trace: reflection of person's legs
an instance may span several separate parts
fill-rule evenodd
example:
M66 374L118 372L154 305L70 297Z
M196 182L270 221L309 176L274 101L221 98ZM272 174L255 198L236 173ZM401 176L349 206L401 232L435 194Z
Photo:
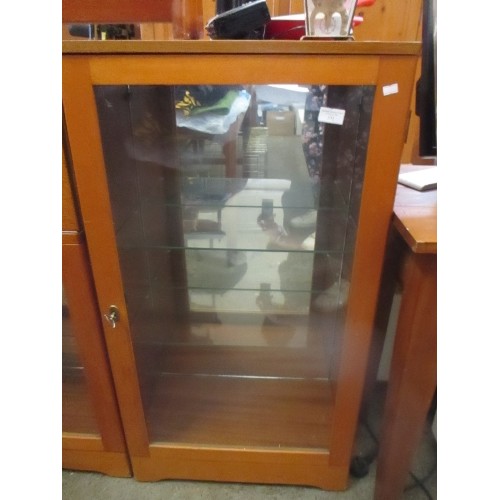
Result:
M305 105L304 123L302 131L302 138L304 155L309 176L311 181L314 199L314 208L299 216L292 219L289 224L293 227L314 230L302 243L302 247L306 250L314 250L317 218L317 209L319 204L320 180L322 165L325 124L318 121L319 109L326 104L328 87L324 85L311 86ZM339 307L343 307L348 293L349 281L340 279L337 268L334 264L330 255L326 255L322 261L324 266L321 272L331 276L332 283L314 300L313 307L318 311L329 312Z
M306 165L312 186L315 208L310 210L299 216L292 218L290 222L291 226L297 228L304 228L315 227L317 216L317 209L319 195L321 166L322 162L324 130L324 124L318 121L318 117L320 109L326 103L327 91L327 85L315 85L311 87L305 103L304 122L302 130L302 143Z
M302 144L307 171L310 181L313 197L313 208L298 216L291 218L289 222L289 233L277 224L272 216L266 216L264 205L257 222L270 237L270 246L286 250L300 250L314 251L315 247L316 224L320 190L325 124L318 121L320 108L326 104L328 87L324 85L311 86L305 104L304 121L302 131ZM345 305L349 287L349 282L340 278L339 272L340 266L330 253L324 253L315 262L316 272L320 272L325 278L324 290L316 296L312 304L315 310L323 312L330 312ZM283 290L288 290L287 277L293 275L295 280L299 271L308 269L301 260L305 254L290 252L286 260L280 266L280 283ZM300 294L287 294L291 296L285 302L284 310L295 310L301 305ZM264 293L259 298L258 304L263 310L272 303L270 296ZM290 302L290 298L299 298L299 303ZM283 207L287 206L287 202L283 201Z

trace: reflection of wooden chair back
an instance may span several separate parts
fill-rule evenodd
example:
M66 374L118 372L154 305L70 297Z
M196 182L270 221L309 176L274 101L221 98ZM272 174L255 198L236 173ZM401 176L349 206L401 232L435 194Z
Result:
M62 0L62 10L63 38L71 39L66 24L110 24L133 23L137 25L140 38L153 38L155 30L159 33L170 35L158 37L159 39L166 38L171 38L172 7L174 3L161 0Z
M304 0L266 0L268 7L272 17L276 16L292 14L297 14L304 13Z
M184 13L183 6L191 5L197 15L202 15L204 24L215 14L215 0L162 0L62 0L62 24L78 23L91 24L135 23L139 28L139 39L174 39L173 23L176 19L176 14ZM62 32L67 34L67 29ZM178 15L177 19L182 20Z
M174 38L173 25L176 12L182 12L182 5L186 0L74 0L62 0L62 24L82 23L88 24L135 23L138 27L138 38L156 40L166 40ZM304 13L304 0L266 0L271 16L275 16L300 13ZM201 5L204 26L215 14L216 6L215 0L196 0L192 2ZM66 27L63 31L65 39L71 38Z
M100 0L62 0L62 23L123 23L146 22L168 22L172 20L172 12L171 5L175 2L165 2L165 0L108 0L104 1Z

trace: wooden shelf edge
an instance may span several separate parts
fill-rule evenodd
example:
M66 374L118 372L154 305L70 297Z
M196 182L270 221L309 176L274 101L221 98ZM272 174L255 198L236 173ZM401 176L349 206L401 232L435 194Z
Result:
M71 40L62 42L63 54L206 54L276 54L359 55L419 55L421 51L421 43L413 41L409 42L345 42L303 41L219 40L163 41L137 40L113 40L105 41L85 40Z

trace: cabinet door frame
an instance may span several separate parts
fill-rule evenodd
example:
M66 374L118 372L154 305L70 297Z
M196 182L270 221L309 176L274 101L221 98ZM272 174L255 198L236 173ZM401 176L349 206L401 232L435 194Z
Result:
M143 481L170 478L300 484L308 484L328 489L343 489L348 485L349 470L367 363L386 238L391 216L402 149L404 144L416 64L420 47L418 43L298 42L140 42L100 43L65 42L63 61L63 101L69 142L100 308L101 322L112 303L121 310L121 318L115 329L104 320L103 326L128 447L135 476ZM129 85L212 83L223 84L249 83L284 83L376 86L349 300L334 395L330 450L282 451L230 449L150 444L141 400L113 226L96 106L92 86L102 84Z
M96 471L119 477L130 477L131 474L120 417L100 323L87 254L82 234L78 232L62 232L62 278L70 314L72 330L80 359L85 371L90 401L93 407L99 434L86 434L62 431L62 468Z

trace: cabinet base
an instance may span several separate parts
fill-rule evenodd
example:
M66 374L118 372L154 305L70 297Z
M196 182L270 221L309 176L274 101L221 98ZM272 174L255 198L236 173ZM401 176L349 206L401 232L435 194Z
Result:
M280 451L261 449L255 450L241 449L205 448L181 446L152 445L150 449L150 457L131 457L135 479L139 481L154 481L168 479L270 484L281 484L311 486L333 491L345 490L348 486L349 466L330 466L328 452L319 450L315 451L299 450Z
M132 477L127 457L122 453L87 450L73 450L63 449L62 454L62 469L85 471L98 472L111 476L118 477Z

